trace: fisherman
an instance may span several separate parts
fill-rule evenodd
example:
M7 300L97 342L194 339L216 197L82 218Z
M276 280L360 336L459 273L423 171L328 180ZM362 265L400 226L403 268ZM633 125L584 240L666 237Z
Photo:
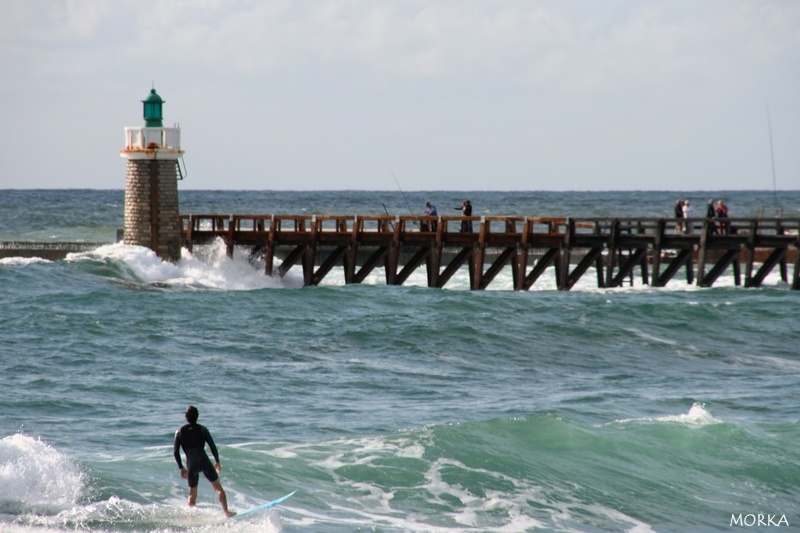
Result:
M179 467L181 477L188 480L189 492L188 505L193 508L196 504L197 492L200 471L209 480L217 494L219 501L226 516L231 517L237 513L228 510L226 494L220 482L218 474L221 470L218 451L208 429L197 423L199 412L196 407L191 405L186 408L185 417L187 423L176 432L174 442L174 457ZM205 444L207 444L215 460L213 466L205 451ZM186 456L187 468L183 466L180 452L182 448Z
M428 216L437 217L438 213L435 205L431 204L430 202L426 202L425 207L425 215ZM437 229L437 220L431 220L430 225L431 231L435 232Z
M454 208L461 211L463 216L468 217L472 215L472 208L471 204L469 200L465 199L462 203L460 207ZM472 232L473 228L472 221L470 220L461 220L461 232Z

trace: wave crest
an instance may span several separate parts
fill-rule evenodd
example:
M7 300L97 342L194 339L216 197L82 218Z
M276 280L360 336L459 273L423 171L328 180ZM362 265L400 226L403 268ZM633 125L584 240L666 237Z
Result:
M16 434L0 439L0 483L3 487L3 495L0 499L5 507L67 506L74 505L81 495L84 486L85 476L78 466L64 454L41 440L22 434Z

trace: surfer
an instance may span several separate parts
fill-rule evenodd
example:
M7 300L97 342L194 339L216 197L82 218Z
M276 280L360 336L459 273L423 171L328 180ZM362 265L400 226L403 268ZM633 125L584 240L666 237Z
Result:
M174 457L180 469L181 477L188 480L189 492L188 505L193 508L196 503L200 471L210 481L217 494L218 498L227 517L237 514L228 510L226 494L220 482L218 474L221 470L218 451L208 429L197 423L199 412L196 407L191 405L186 409L185 416L187 423L176 432L174 442ZM215 461L213 465L204 450L207 442ZM180 452L182 448L186 456L187 468L183 465Z

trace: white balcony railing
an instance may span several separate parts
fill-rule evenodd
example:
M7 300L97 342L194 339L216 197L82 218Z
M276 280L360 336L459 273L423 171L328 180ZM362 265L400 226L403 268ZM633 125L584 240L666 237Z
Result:
M180 152L180 128L176 127L168 128L126 127L125 130L126 143L125 151L151 150L153 149L175 151Z

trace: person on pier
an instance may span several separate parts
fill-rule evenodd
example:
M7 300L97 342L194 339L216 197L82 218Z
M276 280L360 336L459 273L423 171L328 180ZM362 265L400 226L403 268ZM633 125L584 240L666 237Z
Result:
M723 200L718 200L716 210L716 216L718 219L728 219L728 207L724 204ZM720 232L723 234L729 234L730 223L726 221L720 220Z
M709 233L714 235L719 233L716 225L713 221L716 217L716 211L714 207L714 200L709 198L707 205L707 212L706 217L713 220L709 227Z
M684 216L683 209L684 201L680 199L676 201L674 209L674 217L677 219L682 219ZM681 220L676 220L675 231L676 234L681 234L683 231L683 224Z
M454 208L461 211L463 216L467 217L472 215L472 208L471 204L469 200L466 199L462 201L461 207ZM460 232L472 232L473 228L472 221L470 220L462 220Z
M683 209L683 219L690 219L694 217L694 210L691 206L690 202L688 200L684 202ZM693 231L692 222L686 221L684 225L685 234L690 235L694 232Z
M435 205L431 204L430 202L426 202L425 207L425 215L434 217L439 216ZM431 220L430 223L430 230L434 232L437 230L437 220ZM425 226L426 224L426 228L428 224L426 221Z

